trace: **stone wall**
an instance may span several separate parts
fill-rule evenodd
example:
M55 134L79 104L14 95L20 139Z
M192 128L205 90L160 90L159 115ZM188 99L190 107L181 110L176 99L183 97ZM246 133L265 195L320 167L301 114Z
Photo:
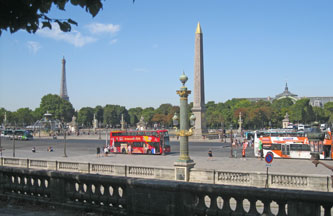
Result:
M332 210L333 193L295 190L273 189L264 189L253 187L248 187L213 184L207 184L149 179L143 179L104 175L31 169L0 166L0 196L9 199L22 200L30 202L54 205L58 207L92 211L113 215L158 215L162 216L205 215L297 215L303 216L308 215L319 216L320 214L329 215ZM238 176L239 179L247 179L247 176Z
M255 172L230 172L218 170L201 169L191 168L189 174L189 182L215 184L220 184L240 186L247 186L263 188L293 189L302 190L308 190L329 192L333 192L333 184L332 180L329 176L317 175L298 175L275 173L268 173L270 174ZM29 159L11 158L4 158L0 158L0 166L15 167L50 170L59 171L74 172L109 175L140 178L166 180L175 180L175 167L153 167L104 164L85 163L58 161L53 161Z

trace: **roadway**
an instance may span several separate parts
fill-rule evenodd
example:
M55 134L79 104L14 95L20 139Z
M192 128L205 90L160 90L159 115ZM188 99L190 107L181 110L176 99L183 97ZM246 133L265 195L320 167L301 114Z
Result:
M83 136L79 137L73 136L69 136L66 140L66 151L68 155L78 155L95 154L97 147L101 147L105 146L106 142L104 136L104 140L99 140L97 136ZM208 150L211 149L214 157L230 157L230 142L225 143L214 141L206 140L208 141L190 141L189 146L190 156L201 156L208 157ZM21 150L31 150L34 146L37 150L37 152L41 152L46 151L48 147L52 146L55 152L64 152L64 147L65 141L63 137L58 137L57 139L45 138L38 138L38 137L33 140L27 141L23 141L15 140L15 145L16 153L15 151L17 157L24 157L26 154L20 156ZM5 149L3 154L8 156L12 155L13 149L13 140L6 138L2 138L2 147ZM175 140L170 141L171 151L168 155L179 156L179 141ZM246 152L246 157L254 157L253 148L248 148ZM238 148L238 155L241 156L241 148Z
M15 141L15 156L18 158L41 159L41 160L66 161L107 164L113 164L139 166L158 167L173 167L179 156L179 141L175 140L171 140L171 153L165 156L155 155L134 155L112 154L107 157L96 157L96 147L103 147L105 144L105 140L99 140L97 135L81 136L69 136L66 142L67 147L66 152L68 157L64 157L64 140L62 136L55 140L50 138L36 138L30 141ZM189 141L190 158L196 163L195 168L204 169L211 169L235 172L266 172L266 161L254 157L253 148L247 148L245 159L241 157L241 148L238 149L237 158L230 158L230 143L222 143L216 140L202 140L198 141ZM299 159L274 159L272 165L269 169L271 173L280 173L300 175L309 174L330 176L332 172L326 168L320 165L316 168L309 160ZM2 137L3 157L13 157L13 141ZM208 151L210 148L213 153L213 160L208 160ZM47 148L52 146L55 152L48 152ZM36 148L36 154L30 150L35 146ZM328 164L333 165L333 161L326 161Z

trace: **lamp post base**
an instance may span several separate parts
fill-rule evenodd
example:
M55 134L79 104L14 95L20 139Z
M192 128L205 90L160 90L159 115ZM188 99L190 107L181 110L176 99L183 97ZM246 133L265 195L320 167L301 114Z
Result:
M189 173L190 169L194 167L195 165L194 161L190 159L185 161L179 160L174 163L175 169L175 180L181 181L185 181L188 182L189 180Z

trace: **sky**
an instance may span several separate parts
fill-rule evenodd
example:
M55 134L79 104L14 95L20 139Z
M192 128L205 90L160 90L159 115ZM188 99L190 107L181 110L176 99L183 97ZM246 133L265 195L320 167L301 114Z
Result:
M115 104L128 108L141 107L156 107L165 103L179 106L179 97L175 92L182 86L178 78L184 70L189 79L186 86L193 91L194 63L194 42L197 23L200 22L203 34L205 97L206 101L224 102L232 98L253 97L273 97L283 91L286 81L291 92L301 96L333 96L333 0L199 0L135 0L110 0L103 2L103 10L94 18L83 9L68 4L64 12L53 7L48 16L52 18L70 18L78 22L78 26L73 26L71 33L62 33L55 24L52 30L42 29L32 35L23 30L12 34L4 30L0 38L0 107L13 111L25 107L32 109L38 108L43 95L60 93L62 58L66 59L67 90L70 101L76 110L85 107L94 107L98 105ZM193 101L193 93L189 98L189 102Z

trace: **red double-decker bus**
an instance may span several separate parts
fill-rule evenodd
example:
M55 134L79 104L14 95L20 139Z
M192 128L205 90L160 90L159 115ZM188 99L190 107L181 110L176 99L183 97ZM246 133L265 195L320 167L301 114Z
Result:
M114 153L132 154L158 154L169 153L171 149L169 141L169 135L167 130L157 130L153 131L114 131L110 132L110 151Z

